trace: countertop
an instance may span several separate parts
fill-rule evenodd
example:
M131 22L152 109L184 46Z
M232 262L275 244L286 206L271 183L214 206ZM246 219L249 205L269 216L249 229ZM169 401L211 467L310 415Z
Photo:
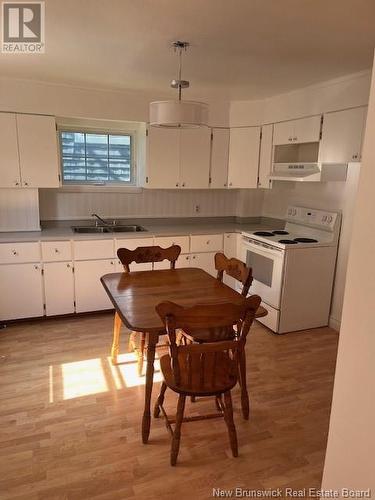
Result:
M146 231L137 232L115 233L74 233L70 226L50 226L38 231L10 232L0 232L0 243L15 242L47 241L70 240L86 240L140 238L162 236L194 235L205 234L225 233L260 230L269 228L278 229L284 225L283 221L269 218L262 218L260 217L246 222L235 220L221 221L209 220L200 220L192 222L183 220L179 221L166 220L165 222L148 220L146 221L132 220L132 224L136 223L144 227ZM69 225L78 225L76 221L71 221Z

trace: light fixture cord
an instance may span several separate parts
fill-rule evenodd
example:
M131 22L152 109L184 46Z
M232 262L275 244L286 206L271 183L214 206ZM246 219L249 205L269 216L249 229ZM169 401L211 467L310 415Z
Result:
M181 85L182 67L182 52L183 48L181 47L179 47L179 77L178 75L179 83L179 87L178 85L179 93L179 101L183 100L182 99L182 89Z

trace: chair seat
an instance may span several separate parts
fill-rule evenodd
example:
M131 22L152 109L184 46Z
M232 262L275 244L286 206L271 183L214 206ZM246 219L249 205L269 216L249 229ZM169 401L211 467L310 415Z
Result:
M236 333L232 327L217 327L215 328L203 329L191 331L181 331L181 333L191 341L201 343L214 342L228 340L232 340L236 337Z
M232 389L237 384L237 372L233 373L233 362L227 353L221 352L214 354L205 354L204 370L204 374L200 373L199 366L200 360L198 356L192 356L188 357L185 353L179 353L178 359L180 370L180 385L176 385L171 363L171 358L169 354L162 356L160 360L160 367L166 385L172 390L177 393L192 396L208 396L221 394ZM215 377L211 376L214 372L214 363L216 364ZM188 373L191 373L190 380Z

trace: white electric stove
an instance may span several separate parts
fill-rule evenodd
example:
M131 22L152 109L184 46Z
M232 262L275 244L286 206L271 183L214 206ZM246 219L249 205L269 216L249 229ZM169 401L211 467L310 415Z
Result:
M278 334L328 325L341 222L340 213L302 207L290 206L287 211L285 228L281 230L269 230L242 233L241 257L253 271L254 280L249 293L261 295L263 305L268 311L268 315L258 320Z

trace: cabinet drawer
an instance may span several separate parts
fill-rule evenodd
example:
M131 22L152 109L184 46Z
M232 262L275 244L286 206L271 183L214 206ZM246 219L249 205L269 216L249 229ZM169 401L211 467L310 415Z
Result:
M213 234L209 235L191 235L191 253L200 252L206 252L221 251L223 248L223 234Z
M175 244L180 246L181 248L181 252L182 254L189 253L190 249L190 241L189 236L173 236L169 237L155 237L154 241L156 246L157 245L163 248L167 248Z
M0 263L3 264L14 263L18 263L39 262L41 258L39 242L27 242L23 243L6 243L0 244Z
M42 258L44 262L68 261L72 259L71 241L58 241L52 242L41 242Z
M134 250L138 247L147 246L153 246L154 242L154 238L152 237L147 237L143 238L130 238L116 239L115 242L115 247L116 253L119 248L126 248L130 250Z
M111 239L107 240L96 240L74 241L74 256L75 260L90 260L97 259L114 258L114 241Z

